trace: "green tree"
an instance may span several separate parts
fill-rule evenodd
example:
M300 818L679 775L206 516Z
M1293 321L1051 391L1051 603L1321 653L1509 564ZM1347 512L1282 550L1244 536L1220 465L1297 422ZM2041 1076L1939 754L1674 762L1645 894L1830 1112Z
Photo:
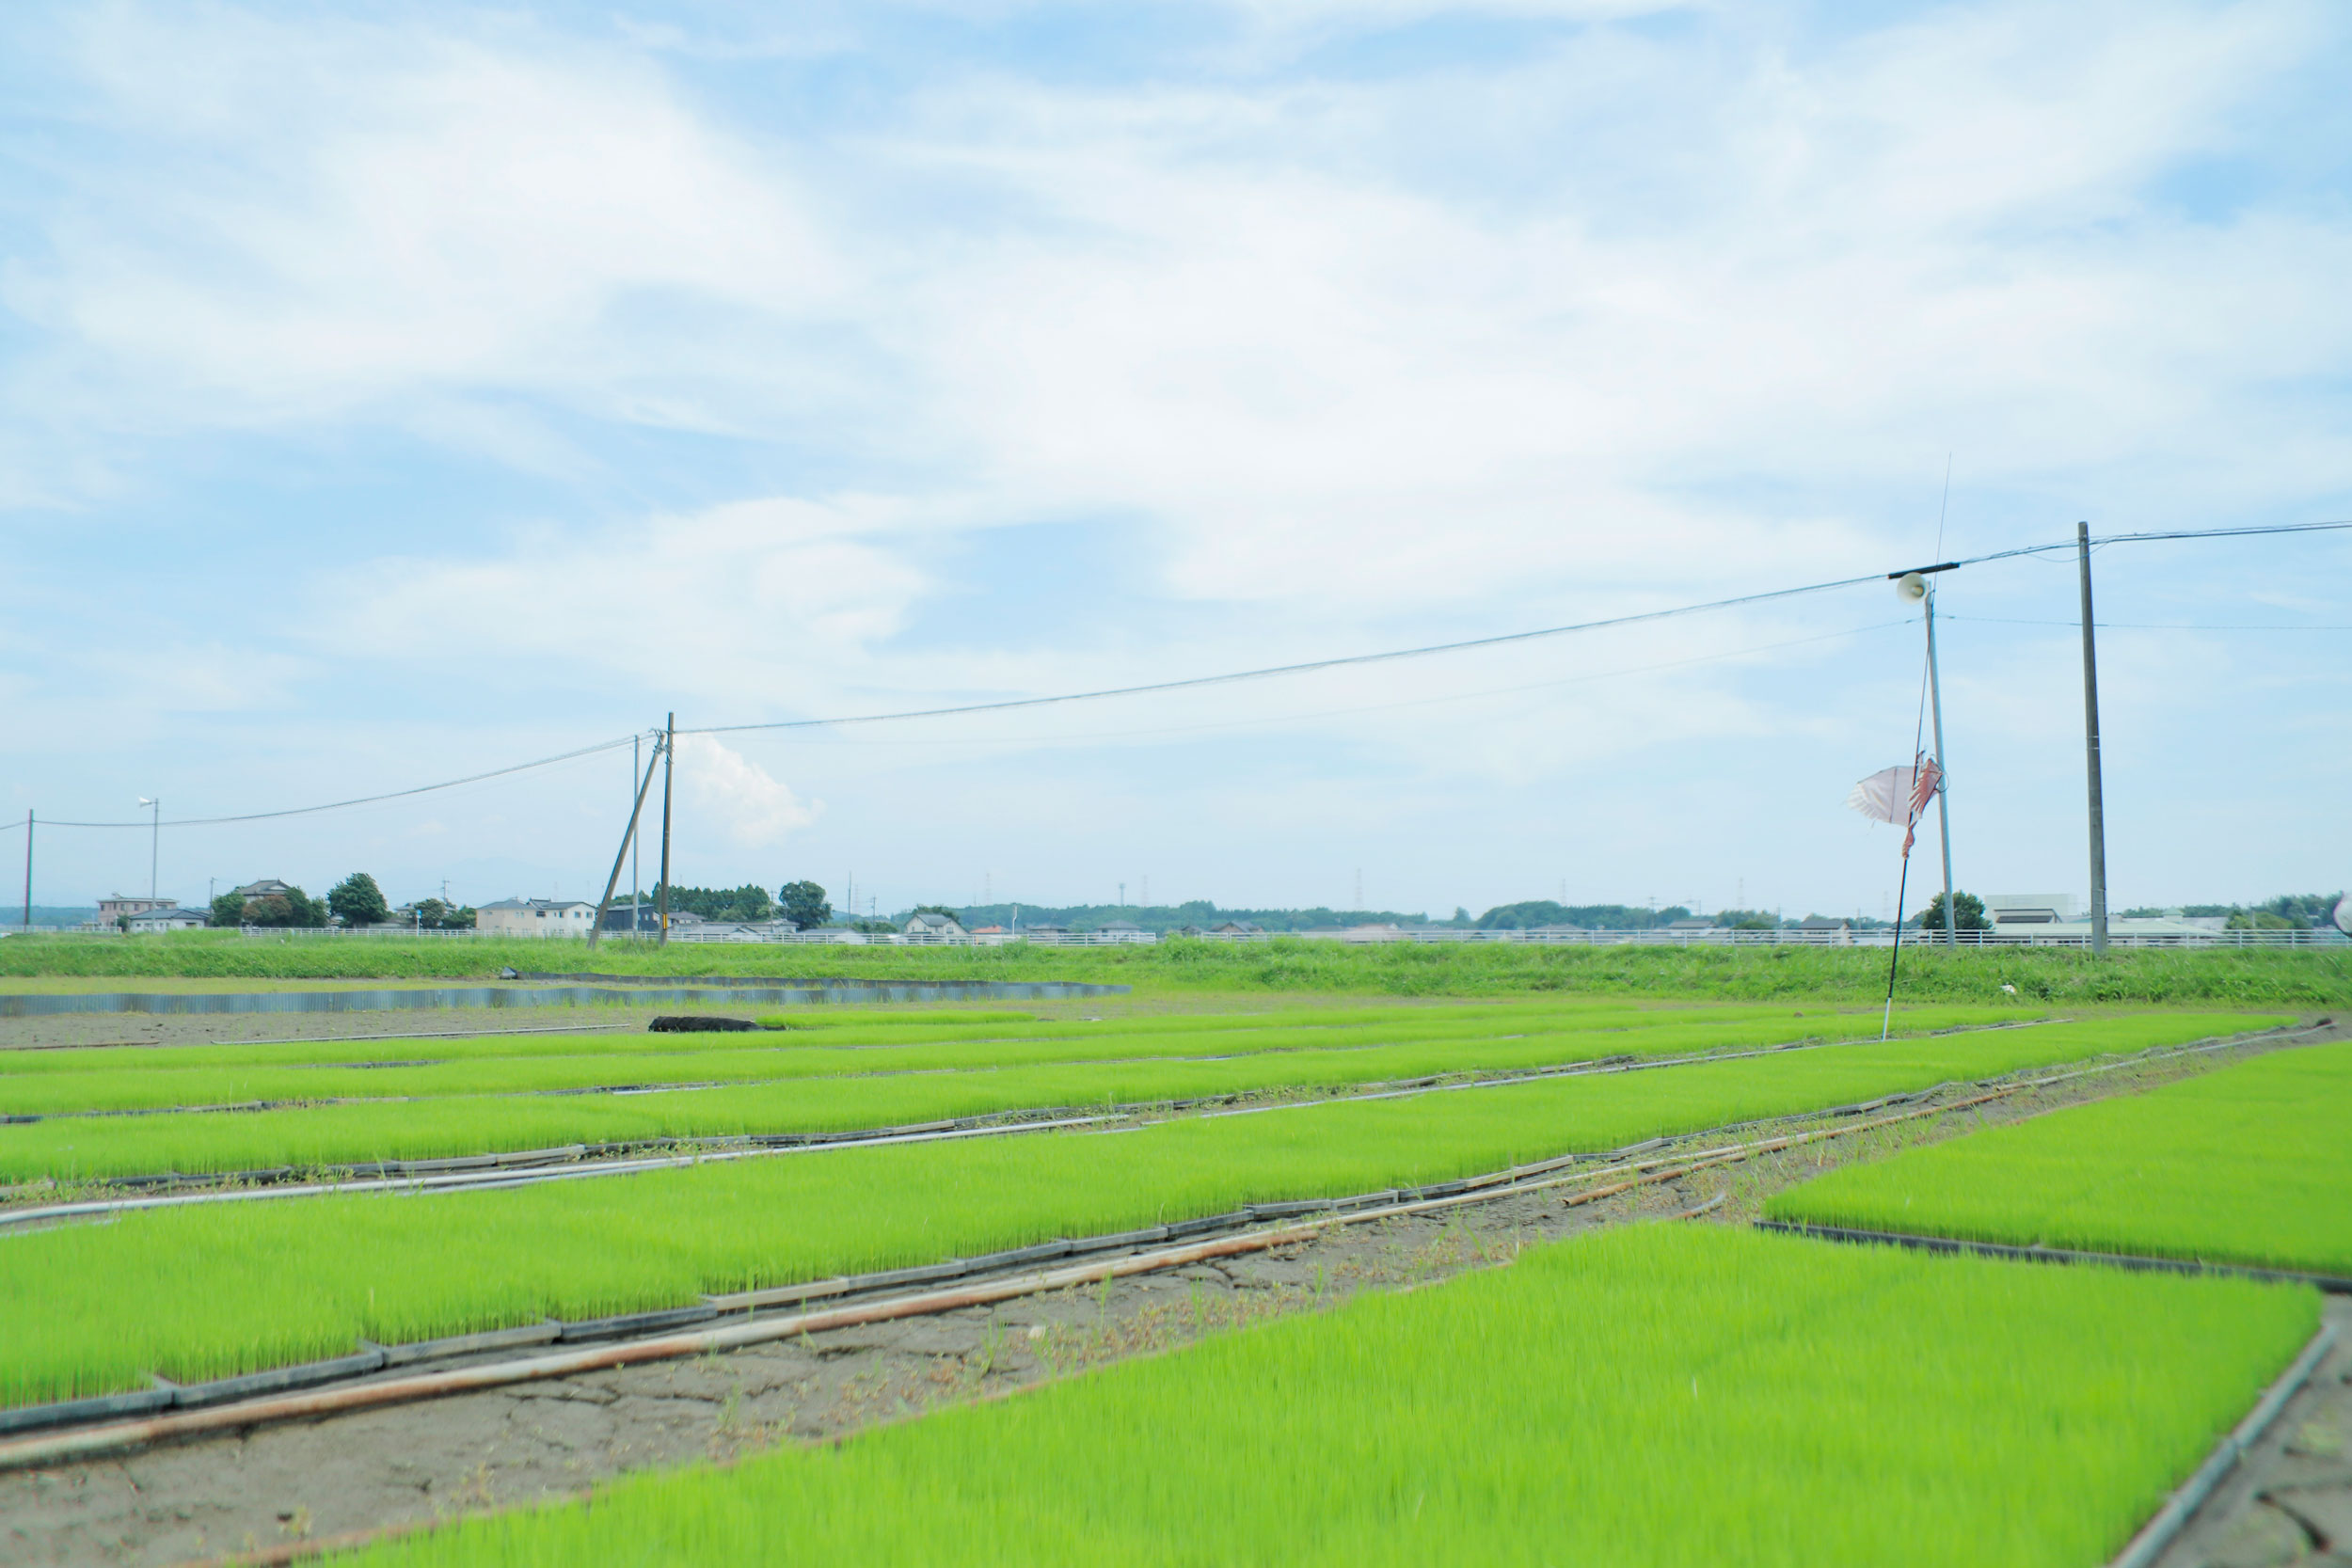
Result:
M1991 928L1981 900L1974 895L1956 891L1953 899L1954 926L1957 930L1979 931ZM1944 895L1940 891L1931 899L1928 907L1915 917L1914 924L1922 929L1940 930L1945 925Z
M237 927L245 923L245 899L241 894L232 891L219 895L213 899L210 911L210 924L217 927Z
M798 880L785 885L779 890L778 900L784 916L803 930L826 926L834 916L825 889L810 880Z
M311 898L298 887L291 887L286 895L270 895L246 902L243 911L243 923L261 927L304 928L319 928L326 926L328 911L325 902Z
M476 926L475 911L469 907L451 905L438 898L428 897L420 901L415 908L416 924L423 929L470 929Z
M369 873L355 872L332 888L326 897L328 911L347 927L357 927L381 923L389 917L389 904L376 882Z

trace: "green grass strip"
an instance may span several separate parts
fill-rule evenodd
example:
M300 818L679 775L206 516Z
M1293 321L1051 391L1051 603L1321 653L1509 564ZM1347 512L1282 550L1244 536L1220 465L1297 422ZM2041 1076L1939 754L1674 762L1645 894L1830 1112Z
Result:
M1057 1033L1048 1036L871 1044L746 1044L743 1034L685 1037L713 1042L697 1051L641 1050L640 1042L666 1037L630 1035L579 1038L570 1053L432 1060L435 1042L389 1042L390 1049L347 1053L342 1066L178 1064L175 1060L125 1059L118 1051L91 1068L0 1076L0 1114L18 1116L351 1098L431 1097L701 1082L755 1082L835 1075L1142 1058L1199 1057L1440 1041L1508 1040L1544 1034L1562 1040L1560 1061L1628 1052L1704 1049L1709 1037L1759 1045L1828 1034L1877 1034L1877 1020L1817 1008L1748 1011L1491 1016L1431 1021L1403 1013L1376 1024L1348 1026L1235 1026L1211 1017L1184 1031ZM1928 1008L1905 1013L1906 1033L2000 1018L1986 1008ZM1645 1037L1677 1040L1650 1048L1629 1042Z
M627 1096L453 1097L418 1102L336 1104L245 1113L195 1112L120 1117L77 1117L0 1128L0 1181L291 1168L301 1169L551 1148L572 1144L673 1140L761 1133L849 1132L1024 1110L1146 1104L1232 1094L1328 1090L1442 1074L1533 1069L1622 1054L1647 1058L1777 1045L1813 1026L1786 1021L1780 1026L1550 1034L1334 1050L1269 1051L1231 1059L1173 1059L805 1079ZM2209 1024L2170 1014L2035 1027L2018 1048L2031 1060L2070 1053L2082 1038L2114 1043L2101 1049L2138 1049L2209 1033Z
M1645 1226L1530 1250L1514 1265L1404 1295L1377 1295L830 1445L771 1450L724 1471L704 1466L626 1479L580 1502L455 1525L333 1560L368 1568L527 1568L596 1561L706 1565L873 1562L1389 1565L1608 1563L1619 1568L1877 1564L2092 1568L2116 1551L2315 1331L2316 1292L2232 1281L2144 1277L1834 1247L1710 1227Z
M1837 1172L1775 1197L1767 1211L1774 1219L2010 1243L2191 1259L2352 1276L2352 1041L2280 1052L2131 1097L2079 1106Z
M0 1402L17 1403L138 1386L151 1370L186 1381L348 1352L358 1337L389 1342L557 1318L575 1319L691 1303L698 1295L905 1265L1225 1212L1243 1203L1343 1195L1454 1179L1554 1155L1810 1110L2157 1041L2264 1026L2274 1020L2229 1015L2175 1017L1988 1032L1695 1065L1665 1071L1571 1079L1158 1123L1138 1130L830 1150L509 1190L425 1196L346 1195L127 1212L112 1221L0 1235Z

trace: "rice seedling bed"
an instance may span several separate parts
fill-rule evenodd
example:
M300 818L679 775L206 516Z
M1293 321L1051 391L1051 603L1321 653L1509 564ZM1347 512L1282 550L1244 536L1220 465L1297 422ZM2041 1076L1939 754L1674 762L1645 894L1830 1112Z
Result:
M440 1098L424 1101L319 1105L231 1114L201 1112L55 1119L0 1128L0 1180L80 1180L175 1172L194 1174L271 1169L317 1170L345 1165L596 1144L642 1144L745 1135L837 1132L1028 1111L1129 1107L1228 1096L1325 1091L1438 1075L1528 1070L1613 1057L1669 1058L1687 1053L1767 1048L1807 1037L1816 1018L1701 1028L1678 1023L1641 1030L1530 1032L1521 1036L1333 1049L1280 1049L1207 1060L1168 1059L794 1079L638 1095ZM2169 1014L2033 1027L2016 1048L2031 1060L2058 1060L2085 1050L2130 1051L2202 1037L2217 1027L2208 1017Z
M1660 1036L1663 1052L1704 1047L1713 1032L1757 1043L1876 1030L1876 1022L1818 1008L1761 1010L1486 1009L1433 1017L1416 1011L1343 1026L1208 1016L1185 1021L1138 1020L1144 1029L1095 1024L993 1025L929 1031L827 1031L819 1043L747 1043L744 1034L639 1035L469 1041L381 1042L368 1051L310 1042L295 1048L306 1060L281 1060L287 1047L182 1048L129 1059L119 1049L0 1054L0 1115L22 1116L344 1099L506 1093L1149 1058L1221 1056L1449 1041L1518 1040L1535 1036ZM1933 1008L1905 1016L1906 1032L2029 1015L1968 1008Z
M1835 1173L1775 1198L1766 1212L1772 1220L2022 1245L2223 1262L2352 1277L2352 1041L2276 1053L2140 1095L2086 1105Z
M553 1186L428 1196L340 1196L127 1213L111 1222L0 1236L0 1404L34 1402L136 1387L153 1370L183 1382L348 1354L361 1338L390 1343L530 1323L690 1306L702 1295L897 1267L1219 1213L1249 1203L1325 1197L1448 1180L1557 1155L1813 1110L2172 1039L2260 1027L2275 1019L2209 1015L1994 1031L1687 1066L1664 1072L1552 1080L1392 1100L1337 1101L1248 1116L1168 1120L1123 1132L830 1150Z
M340 978L493 978L501 968L654 974L679 978L767 973L799 978L817 973L851 983L905 980L1041 980L1128 983L1143 995L1254 992L1424 997L1518 994L1767 1000L1842 997L1862 1005L1883 993L1885 956L1870 948L1405 942L1354 944L1284 937L1248 944L1178 940L1143 947L1069 948L1016 943L999 947L844 947L758 951L715 943L621 950L539 940L247 939L231 932L198 932L156 940L31 936L0 942L0 975ZM2352 970L2325 949L2149 949L2092 955L2056 947L1945 951L1925 943L1904 964L1907 996L1999 1004L2011 993L2044 1002L2321 1007L2352 1005Z
M1514 1266L1250 1329L987 1404L960 1407L833 1445L770 1451L725 1470L699 1468L629 1478L578 1504L465 1522L338 1559L376 1568L583 1562L1076 1561L1383 1563L1801 1564L1907 1562L2088 1568L2107 1559L2305 1344L2318 1319L2312 1291L2235 1282L2026 1268L1816 1244L1708 1227L1645 1226L1530 1250Z

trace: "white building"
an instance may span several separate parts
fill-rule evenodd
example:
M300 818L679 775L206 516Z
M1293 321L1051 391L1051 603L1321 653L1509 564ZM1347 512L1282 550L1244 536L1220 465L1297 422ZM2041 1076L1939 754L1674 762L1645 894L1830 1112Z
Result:
M207 917L200 911L178 907L167 899L159 905L127 917L126 927L132 933L164 932L202 927L208 924Z
M970 941L969 933L954 916L926 911L912 915L903 929L903 935L914 941L938 942L964 942Z
M2067 894L1990 895L1983 899L1990 933L2019 940L2050 939L2088 941L2092 934L2089 912L2074 895ZM2177 916L2109 916L2108 927L2110 936L2190 942L2211 941L2218 922Z
M162 910L176 908L176 900L168 898L129 897L118 894L112 896L99 899L97 924L103 927L116 927L120 920Z
M580 900L531 899L517 897L484 905L477 910L477 930L482 933L516 937L586 937L591 930L596 905Z

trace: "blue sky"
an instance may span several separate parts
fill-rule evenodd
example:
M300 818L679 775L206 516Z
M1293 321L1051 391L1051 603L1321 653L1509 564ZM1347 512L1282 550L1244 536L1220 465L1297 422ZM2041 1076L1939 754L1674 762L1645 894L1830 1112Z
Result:
M798 720L1115 686L1585 620L1913 564L1937 553L1959 557L2097 532L2352 517L2351 16L2324 4L1718 8L1643 4L753 7L15 6L0 23L0 505L9 591L0 627L1 812L117 820L163 797L162 891L371 869L394 896L594 893L628 804L626 752L357 812L224 829L167 824L426 784L649 728ZM1919 689L1916 615L1876 585L1615 632L1206 691L918 724L697 737L680 751L679 879L815 879L880 900L1210 898L1432 910L1543 896L1884 912L1898 835L1843 808L1853 780L1908 756ZM2113 896L2154 905L2344 884L2350 537L2110 547L2099 556ZM2071 563L2029 559L1954 574L1941 600L1958 879L1978 892L2085 890L2080 696ZM147 885L145 834L61 829L40 835L35 900L64 904Z

